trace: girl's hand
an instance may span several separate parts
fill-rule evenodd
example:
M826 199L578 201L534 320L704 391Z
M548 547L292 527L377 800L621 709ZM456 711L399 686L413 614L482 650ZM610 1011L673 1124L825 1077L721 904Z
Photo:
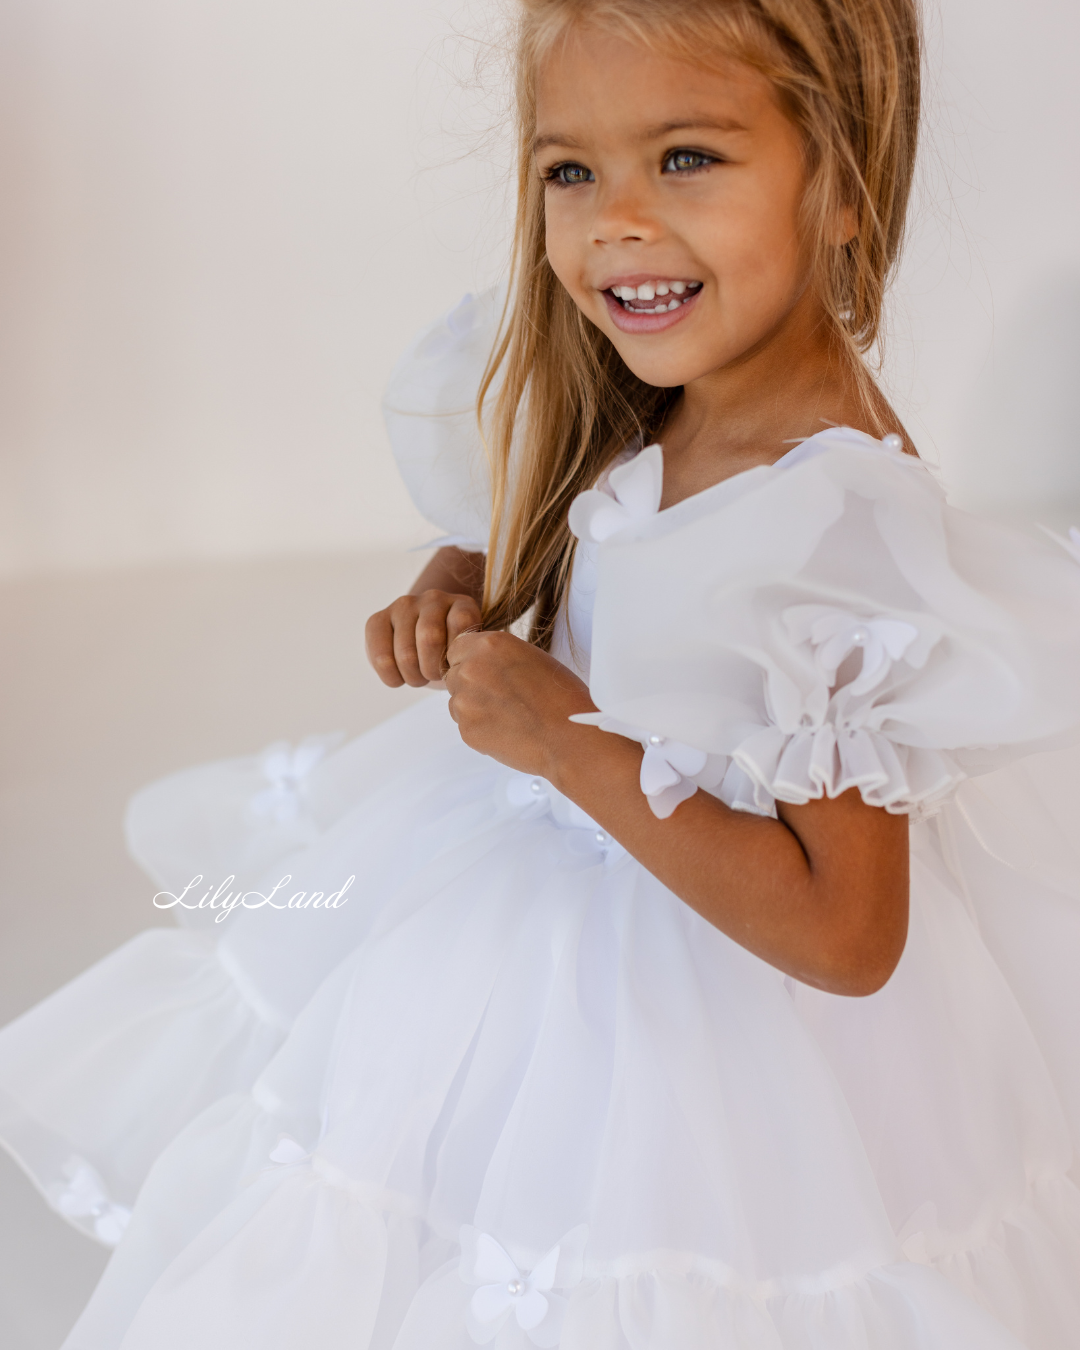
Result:
M546 652L506 632L468 632L450 644L445 684L451 694L450 711L464 740L470 747L520 771L550 777L567 741L591 730L569 722L570 714L596 710L585 684L560 662Z
M485 556L452 546L439 548L417 578L411 592L369 618L366 628L366 647L368 659L385 684L395 688L405 684L415 687L442 683L448 645L460 634L480 625Z
M857 789L797 806L777 803L777 819L730 809L713 795L700 790L662 821L653 814L640 787L641 746L629 738L568 721L570 714L595 710L585 684L550 655L505 632L470 632L456 639L449 649L446 685L451 694L450 710L467 745L522 772L541 776L572 801L676 895L740 945L800 981L835 994L864 995L880 990L900 960L908 930L908 817L865 805Z
M409 686L418 687L441 682L446 666L447 648L461 634L480 625L482 615L474 596L428 588L419 594L399 597L387 608L371 616L367 622L365 636L367 657L382 681L391 687Z

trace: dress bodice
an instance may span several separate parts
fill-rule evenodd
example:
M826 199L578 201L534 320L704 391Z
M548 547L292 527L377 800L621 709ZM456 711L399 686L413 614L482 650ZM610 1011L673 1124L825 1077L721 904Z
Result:
M555 656L588 683L590 673L592 644L592 626L597 584L597 545L590 541L579 541L576 551L566 601L557 619L551 649Z
M578 539L566 602L557 619L551 653L588 683L590 677L593 615L597 590L598 544L590 538ZM816 454L822 446L821 439L809 438L776 460L771 468L790 467ZM640 447L622 452L597 485L599 490L613 496L609 487L611 471L631 462L640 451ZM856 444L863 446L869 439L852 432Z

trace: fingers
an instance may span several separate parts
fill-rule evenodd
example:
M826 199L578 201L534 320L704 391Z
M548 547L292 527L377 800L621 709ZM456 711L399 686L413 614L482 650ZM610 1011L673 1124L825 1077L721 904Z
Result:
M420 597L420 610L415 629L415 638L420 671L427 683L440 684L446 668L446 651L448 645L462 628L468 627L470 621L479 622L479 610L472 598L465 596L450 596L440 592L431 592Z
M457 638L468 632L479 629L482 620L479 606L471 597L464 596L456 598L447 615L445 627L446 648L441 655L444 670L447 662L445 653Z
M472 597L461 595L448 595L442 592L430 592L420 596L420 608L415 627L415 641L419 668L425 682L441 686L446 667L446 654L449 643L460 633L480 623L480 609Z
M417 630L420 617L420 605L417 597L402 597L391 606L391 617L393 625L393 656L403 681L411 687L423 687L428 681L421 669L417 640Z
M448 645L446 657L447 675L465 660L477 641L488 635L477 632L474 628L469 628L457 636Z
M440 685L446 668L446 656L448 644L480 623L480 609L472 597L452 595L437 591L429 591L417 596L404 596L369 619L366 628L366 647L369 660L383 682L394 688L406 683L412 687L422 687L429 684Z
M465 662L471 655L475 655L477 647L493 635L483 633L471 626L456 636L447 646L444 686L450 693L449 710L451 718L460 726L461 722L459 703L466 696L468 681L465 675Z
M389 609L373 614L367 621L365 632L365 647L369 662L384 684L394 688L399 687L404 683L396 662L393 649L393 626Z

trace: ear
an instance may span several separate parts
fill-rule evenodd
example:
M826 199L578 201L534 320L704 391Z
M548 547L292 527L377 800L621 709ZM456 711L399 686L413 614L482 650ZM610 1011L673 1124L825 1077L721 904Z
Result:
M830 242L833 246L840 247L850 242L858 234L858 222L856 212L852 205L844 205L834 214Z

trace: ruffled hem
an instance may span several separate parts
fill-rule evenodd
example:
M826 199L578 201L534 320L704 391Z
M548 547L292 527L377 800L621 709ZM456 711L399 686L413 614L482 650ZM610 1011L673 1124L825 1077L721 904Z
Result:
M218 958L215 941L209 934L153 929L135 938L0 1032L0 1140L56 1212L89 1237L113 1247L125 1229L131 1206L152 1164L185 1125L224 1094L248 1090L283 1040L283 1028L265 1020Z
M529 1350L549 1344L568 1350L716 1350L717 1345L736 1350L945 1350L1020 1350L1020 1343L1002 1326L931 1271L903 1264L879 1267L863 1274L845 1273L819 1287L762 1298L710 1274L677 1268L688 1263L676 1260L631 1274L587 1278L569 1298L560 1340L552 1343L534 1339L511 1318L489 1343L497 1350ZM452 1327L461 1323L469 1295L451 1264L419 1290L393 1350L461 1350L478 1342L455 1335Z
M959 1350L1047 1350L1067 1346L1080 1316L1080 1196L1065 1176L1048 1176L1035 1183L1024 1203L961 1236L934 1228L930 1209L916 1218L926 1224L903 1241L904 1260L885 1265L867 1256L813 1275L749 1282L719 1262L676 1251L629 1254L615 1261L576 1258L553 1263L545 1295L556 1314L533 1329L520 1325L510 1299L481 1299L462 1252L476 1249L477 1230L434 1231L411 1198L362 1184L280 1131L297 1126L258 1093L221 1102L180 1136L155 1169L136 1210L131 1243L124 1243L64 1350L231 1350L237 1342L278 1350L314 1342L323 1350L464 1350L481 1343L499 1350L716 1350ZM147 1266L146 1251L159 1258L156 1270ZM207 1207L213 1188L220 1208Z
M949 797L966 775L946 751L898 744L878 732L862 728L837 730L830 722L819 727L785 734L779 727L767 727L743 741L730 757L753 784L753 801L759 810L772 813L776 800L799 805L826 796L832 799L855 787L868 805L885 808L890 813L928 815Z
M733 809L775 817L777 801L798 805L827 796L831 799L856 788L868 804L891 812L924 818L935 813L967 775L946 751L896 744L882 734L865 728L836 730L832 723L788 733L776 726L765 726L745 739L730 755L711 754L599 712L574 715L571 720L641 742L644 752L639 782L654 814L663 820L701 787Z
M945 1275L951 1284L986 1307L1002 1324L1009 1327L1026 1346L1064 1347L1073 1344L1080 1321L1080 1193L1069 1178L1054 1174L1033 1181L1024 1202L1000 1214L965 1235L949 1234L932 1228L932 1209L925 1214L930 1223L904 1240L903 1251L909 1259L923 1262Z
M476 1322L476 1282L463 1277L459 1241L432 1232L407 1200L362 1187L296 1145L296 1161L283 1149L281 1165L266 1164L235 1199L172 1261L145 1298L113 1287L112 1296L139 1310L126 1330L102 1336L109 1317L99 1293L64 1350L228 1350L241 1341L269 1350L291 1350L299 1343L317 1343L323 1350L461 1350L486 1343L498 1350L672 1350L714 1350L719 1344L734 1350L999 1350L1065 1345L1046 1324L1044 1301L1064 1309L1076 1283L1053 1244L1017 1252L1006 1228L977 1251L953 1254L942 1269L911 1261L883 1265L859 1261L814 1275L754 1284L742 1281L719 1263L679 1253L645 1253L602 1264L584 1260L571 1287L547 1295L559 1307L558 1332L532 1333L515 1318L513 1304L485 1322ZM1002 1308L1002 1289L1023 1287L1031 1259L1044 1262L1044 1275L1017 1305ZM261 1116L256 1131L265 1146L272 1132ZM955 1279L957 1260L964 1262L971 1281ZM1025 1325L1039 1331L1030 1341L1022 1335Z

